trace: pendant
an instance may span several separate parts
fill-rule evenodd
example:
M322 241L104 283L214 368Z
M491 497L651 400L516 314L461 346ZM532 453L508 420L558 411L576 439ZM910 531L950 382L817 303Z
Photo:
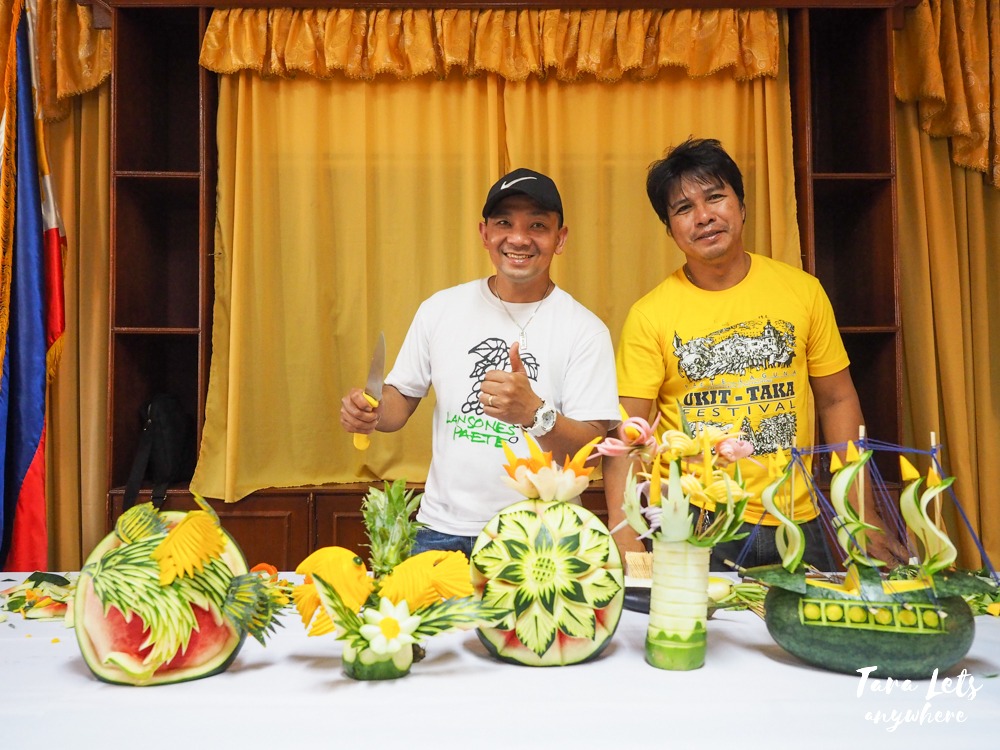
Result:
M526 332L522 329L520 332L518 340L519 342L519 347L522 352L526 350L527 345L526 342Z

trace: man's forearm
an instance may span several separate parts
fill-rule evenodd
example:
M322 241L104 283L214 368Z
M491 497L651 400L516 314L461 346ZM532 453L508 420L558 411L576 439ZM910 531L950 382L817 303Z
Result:
M380 417L375 429L381 432L394 432L404 426L420 402L420 398L403 396L395 387L386 385L383 389L382 399L377 410Z
M562 414L558 414L553 428L548 434L536 439L543 450L551 452L554 460L561 465L566 457L571 458L587 443L599 437L603 437L606 432L606 425L602 422L579 421L569 418Z
M606 456L603 460L603 470L605 497L608 513L608 523L609 529L613 530L626 519L623 508L623 500L629 469L635 461L628 457L614 457ZM627 551L644 551L644 547L641 541L637 539L637 532L627 524L613 535L620 552L624 556Z

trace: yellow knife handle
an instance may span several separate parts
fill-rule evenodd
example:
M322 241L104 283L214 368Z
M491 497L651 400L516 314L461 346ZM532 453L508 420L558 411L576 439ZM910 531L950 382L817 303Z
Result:
M366 450L370 444L369 434L355 433L353 435L353 441L354 447L358 450ZM377 408L380 402L366 392L363 392L363 395L368 402L373 408Z

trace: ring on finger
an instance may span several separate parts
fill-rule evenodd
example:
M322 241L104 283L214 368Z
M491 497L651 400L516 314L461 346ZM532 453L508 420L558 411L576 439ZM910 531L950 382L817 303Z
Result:
M491 393L491 395L489 395L488 405L491 409L493 407L493 403L494 397Z

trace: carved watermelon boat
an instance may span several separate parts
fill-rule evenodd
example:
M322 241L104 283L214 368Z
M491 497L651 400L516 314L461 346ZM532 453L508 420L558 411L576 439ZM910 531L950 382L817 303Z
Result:
M765 602L765 620L770 634L781 647L804 661L832 671L854 673L863 668L877 667L870 675L880 678L921 679L954 666L965 656L974 641L975 619L964 597L996 590L996 581L953 567L958 553L945 532L930 519L928 505L955 481L953 477L941 480L932 468L924 493L919 492L923 480L906 458L900 457L903 480L908 483L900 497L900 517L922 546L922 563L898 569L885 578L878 569L885 564L865 554L865 535L878 527L867 524L847 500L852 488L863 494L863 487L856 486L873 451L859 452L850 444L845 465L832 453L830 500L835 511L834 524L838 539L848 554L847 571L842 581L808 577L802 559L804 540L800 528L781 512L776 494L792 472L792 464L762 495L763 504L782 524L776 538L784 565L750 568L745 575L769 586Z

